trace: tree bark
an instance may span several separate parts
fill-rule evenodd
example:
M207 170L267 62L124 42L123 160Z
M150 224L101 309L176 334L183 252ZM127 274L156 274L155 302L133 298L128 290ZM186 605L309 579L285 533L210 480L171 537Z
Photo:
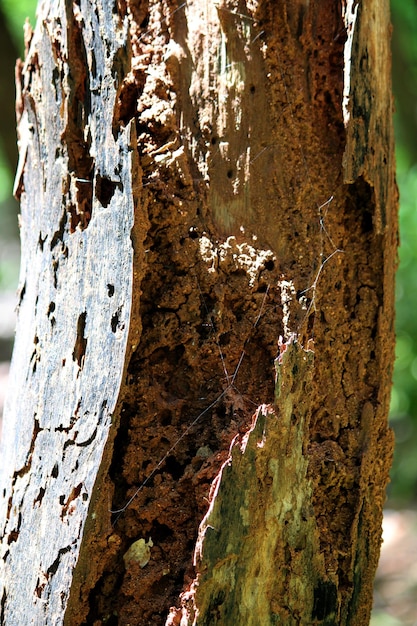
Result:
M63 3L40 3L38 23L19 79L19 165L15 188L21 200L22 265L18 325L3 436L1 522L2 527L1 622L44 624L230 625L235 624L367 624L372 604L372 584L380 550L382 510L393 444L387 421L393 357L394 276L397 238L397 199L394 175L388 2L285 1L176 2L172 0Z

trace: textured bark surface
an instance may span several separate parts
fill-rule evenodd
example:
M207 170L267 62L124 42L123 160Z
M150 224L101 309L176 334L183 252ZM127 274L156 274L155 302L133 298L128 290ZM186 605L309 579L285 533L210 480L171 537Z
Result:
M0 520L4 527L3 623L12 624L20 608L14 576L23 576L26 596L35 598L33 623L110 624L367 624L372 600L372 582L379 554L382 509L393 444L387 421L393 352L393 279L397 237L389 65L389 12L386 0L369 0L363 13L355 3L289 1L285 2L121 1L117 5L80 3L45 5L22 75L21 146L17 190L22 199L23 285L13 372L15 388L6 417L5 489ZM32 569L22 571L22 554L32 528ZM45 523L55 530L45 538Z
M134 216L131 174L134 160L130 147L136 127L129 124L114 137L111 128L116 92L111 71L114 60L127 41L122 22L113 26L110 7L106 30L85 30L79 13L67 15L63 5L41 6L38 24L18 85L20 160L15 192L20 196L22 253L18 321L11 374L11 386L5 410L1 462L1 624L62 624L94 483L108 435L123 373L132 302L132 250L131 232ZM94 48L96 86L87 66L89 51Z
M313 368L313 352L305 350L293 339L277 365L277 395L275 407L264 405L258 409L250 429L243 437L236 437L231 448L231 455L222 467L208 511L201 525L196 550L196 559L199 575L194 590L194 610L185 611L187 621L202 624L244 623L248 625L289 624L294 623L309 624L323 619L323 609L334 621L337 602L336 586L319 578L325 576L325 564L319 549L317 521L313 513L311 478L308 474L308 456L304 454L304 441L311 415L309 401Z

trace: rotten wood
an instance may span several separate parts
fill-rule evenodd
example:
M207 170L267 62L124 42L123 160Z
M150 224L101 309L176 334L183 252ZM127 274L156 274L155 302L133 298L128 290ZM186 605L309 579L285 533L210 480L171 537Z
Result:
M372 601L372 582L379 554L383 502L392 452L392 436L387 423L393 356L394 275L397 233L387 0L369 0L365 10L354 2L314 1L205 2L164 0L40 4L38 24L20 77L19 121L20 157L16 188L22 203L22 270L20 307L10 395L6 411L2 465L2 622L111 625L275 623L368 624ZM34 603L22 605L22 594Z
M308 457L305 453L304 437L309 428L311 406L309 402L311 378L314 371L314 353L301 347L293 336L282 358L277 359L277 395L275 406L265 405L258 408L250 428L243 437L237 436L232 443L230 456L223 465L216 482L209 509L200 526L195 555L198 574L191 591L183 596L182 624L207 624L243 623L249 626L277 624L309 624L322 620L325 615L334 619L337 605L337 587L329 579L319 547L319 534L313 510L313 484L308 472Z

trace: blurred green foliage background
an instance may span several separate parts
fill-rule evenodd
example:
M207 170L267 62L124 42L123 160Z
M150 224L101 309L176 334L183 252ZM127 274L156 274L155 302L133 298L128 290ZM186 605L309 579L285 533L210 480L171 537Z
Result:
M391 474L392 482L389 488L389 507L417 506L417 4L416 0L391 0L392 19L394 27L392 44L393 54L393 82L396 101L395 123L397 142L397 177L400 189L400 223L401 233L400 262L397 280L397 351L392 398L391 423L396 435L396 448L395 459ZM34 27L35 21L35 0L0 0L0 235L0 290L15 290L18 278L18 249L17 204L11 196L11 190L17 155L15 144L14 99L13 91L15 58L23 55L23 25L27 16Z
M417 506L417 3L413 0L391 0L391 8L393 27L392 49L393 53L393 84L396 106L394 118L396 137L397 179L400 191L400 234L399 267L397 275L397 308L396 327L397 333L396 356L390 418L396 437L396 447L389 491L389 507Z
M35 24L35 10L36 4L34 0L0 0L0 291L15 290L17 286L19 263L19 247L17 217L18 206L12 195L13 180L17 162L16 133L16 127L14 105L14 70L16 59L23 56L24 49L23 38L23 25L28 15L31 23ZM0 360L5 357L1 353Z

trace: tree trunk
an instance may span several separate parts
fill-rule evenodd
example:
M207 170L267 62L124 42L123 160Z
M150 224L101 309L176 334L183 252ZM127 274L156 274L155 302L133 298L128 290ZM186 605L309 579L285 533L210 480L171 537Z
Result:
M21 201L22 262L18 324L3 438L0 521L2 526L1 623L167 625L367 624L370 619L373 579L380 550L382 510L393 444L387 420L393 359L394 276L397 236L390 72L388 0L355 2L275 0L214 2L161 0L50 2L40 3L38 23L19 79L19 165L15 190Z

